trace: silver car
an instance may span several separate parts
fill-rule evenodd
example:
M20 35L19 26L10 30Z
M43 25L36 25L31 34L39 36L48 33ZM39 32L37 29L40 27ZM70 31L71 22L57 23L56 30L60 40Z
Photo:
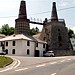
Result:
M48 51L43 55L46 57L54 57L55 56L53 51Z

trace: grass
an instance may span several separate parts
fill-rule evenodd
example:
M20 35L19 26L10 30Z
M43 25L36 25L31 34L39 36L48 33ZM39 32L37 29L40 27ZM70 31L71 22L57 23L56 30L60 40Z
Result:
M13 61L14 60L9 57L1 56L0 57L0 68L2 68L12 63Z

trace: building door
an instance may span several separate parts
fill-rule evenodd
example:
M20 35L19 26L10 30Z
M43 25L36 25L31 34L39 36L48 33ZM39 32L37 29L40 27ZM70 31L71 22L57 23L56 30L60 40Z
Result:
M35 50L35 57L39 57L40 53L39 50Z
M6 54L8 54L8 49L6 49Z

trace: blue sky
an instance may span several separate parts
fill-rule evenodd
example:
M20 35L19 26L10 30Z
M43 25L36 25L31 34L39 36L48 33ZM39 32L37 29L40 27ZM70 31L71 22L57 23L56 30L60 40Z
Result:
M34 18L38 19L42 19L43 22L44 18L46 18L50 19L51 17L52 3L52 2L56 2L57 8L57 10L66 8L75 6L75 0L24 0L26 1L27 13L28 19L33 18L34 20ZM17 20L19 11L20 3L21 0L0 0L0 27L5 24L9 24L10 27L12 27L10 26L15 27L15 20L16 18ZM73 28L71 29L75 30L75 8L70 8L72 9L69 9L58 11L58 15L59 19L65 19L66 25L68 28ZM37 26L41 31L42 27L43 26L36 25L32 25L32 23L30 27L33 28L31 27L36 27ZM43 13L43 12L47 12L48 13Z

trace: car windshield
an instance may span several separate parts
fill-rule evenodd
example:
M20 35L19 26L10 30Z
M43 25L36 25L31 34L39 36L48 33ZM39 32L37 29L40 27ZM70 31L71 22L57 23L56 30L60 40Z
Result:
M48 53L53 53L53 51L48 51Z

